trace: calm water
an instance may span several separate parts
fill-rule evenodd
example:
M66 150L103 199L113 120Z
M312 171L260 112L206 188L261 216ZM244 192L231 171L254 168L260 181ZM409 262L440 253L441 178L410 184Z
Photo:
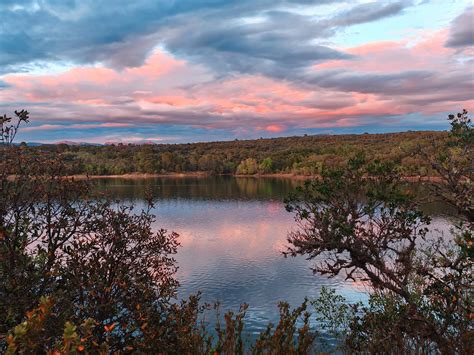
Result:
M179 264L178 278L181 283L180 298L201 290L203 301L209 302L220 301L223 310L238 310L240 303L248 303L246 330L252 333L261 331L269 321L275 322L278 318L277 301L284 300L295 306L301 304L305 297L316 298L322 286L334 288L351 301L366 300L363 286L347 282L340 278L329 279L313 274L310 269L311 263L303 258L284 258L280 252L285 249L287 233L295 227L293 216L284 209L283 198L301 182L287 179L215 177L201 178L157 178L136 180L120 179L106 179L97 181L99 188L115 198L141 206L146 192L150 191L157 200L154 212L157 216L156 228L163 228L179 233L182 246L176 257ZM436 216L433 225L442 230L447 230L447 221ZM435 216L443 209L439 205L426 206L428 212Z

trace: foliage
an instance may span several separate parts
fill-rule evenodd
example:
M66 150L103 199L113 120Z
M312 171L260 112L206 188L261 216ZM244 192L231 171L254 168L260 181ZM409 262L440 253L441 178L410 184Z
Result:
M415 154L419 147L432 156L436 150L429 143L434 140L439 141L447 139L447 132L404 132L402 133L354 135L286 137L280 138L185 144L154 144L140 145L126 144L95 146L68 145L64 144L27 147L31 152L49 152L60 153L63 157L69 174L112 175L132 173L147 173L156 174L180 172L204 172L214 174L258 174L281 173L301 175L319 175L323 166L343 166L354 152L363 152L368 160L378 160L384 162L395 161L399 163L405 175L414 176L437 175L427 160Z
M271 158L267 157L268 158L263 159L261 163L259 165L259 172L264 173L271 173L273 169L273 162Z
M29 118L29 114L25 109L20 111L16 111L14 112L17 119L15 121L10 117L8 117L4 114L0 119L0 145L11 145L15 138L21 124L24 123L28 123Z
M304 255L317 261L314 271L331 276L342 274L347 279L363 283L372 290L369 305L353 305L351 312L343 301L340 305L319 303L319 314L325 316L330 328L340 330L342 314L347 333L342 337L347 350L361 352L417 353L421 352L472 353L474 348L472 323L473 317L472 292L473 252L472 239L474 231L472 196L473 167L472 163L473 127L465 112L449 117L452 127L448 140L437 144L438 156L430 157L432 166L444 180L432 186L437 196L458 208L458 221L452 229L451 241L436 235L436 230L429 230L430 220L419 209L413 197L405 191L399 171L394 165L375 161L367 162L361 154L350 159L344 168L325 168L320 179L307 183L287 200L287 209L294 214L300 229L289 235L288 255ZM322 309L334 311L324 313Z
M249 175L253 175L257 173L258 169L257 161L255 159L251 158L247 158L247 159L243 161L238 165L236 173L238 174Z
M176 320L175 327L169 330L175 332L173 342L167 343L162 341L158 345L156 337L162 337L162 333L153 333L157 330L152 323L147 329L150 343L143 341L128 342L118 349L125 352L153 353L160 348L160 353L173 354L284 354L306 354L311 352L316 335L310 331L309 320L309 313L305 312L306 302L301 306L291 311L287 303L280 303L280 320L275 328L271 323L253 344L243 337L244 320L247 305L243 305L237 315L230 311L224 315L224 326L219 321L219 314L215 330L215 335L210 335L206 329L205 324L193 327L192 324L198 324L196 317L197 299L193 299L184 312L174 314L184 317ZM50 321L54 304L50 298L42 297L38 307L27 312L26 320L15 327L7 337L7 354L14 354L20 352L46 351L51 354L68 354L89 353L106 354L111 353L114 333L120 333L120 325L113 323L104 327L105 337L100 336L97 328L101 325L95 320L91 318L86 319L78 326L69 321L64 322L63 333L55 338L55 341L51 343L50 334L47 329L46 323ZM297 327L297 321L303 321L303 326ZM45 348L47 343L52 344ZM213 306L218 309L220 305Z
M474 166L474 153L473 149L474 141L474 131L472 123L468 116L467 110L463 110L463 112L456 115L449 115L451 130L449 134L449 140L443 144L436 141L431 142L437 154L433 155L428 154L423 149L419 148L419 155L425 160L429 162L432 167L443 180L445 184L435 184L431 186L433 193L445 202L455 208L463 218L472 221L474 220L474 186L473 182Z
M65 176L60 157L52 157L47 155L35 156L24 154L21 148L10 146L4 148L0 179L1 192L0 199L0 277L0 333L5 334L15 325L23 322L25 315L43 296L50 295L54 308L47 322L47 336L40 342L47 348L52 347L65 323L81 324L85 319L94 319L97 325L92 332L101 344L107 338L109 349L120 349L126 344L133 344L147 339L148 343L158 345L147 338L146 322L155 322L155 330L165 334L161 339L166 342L175 335L170 334L176 317L183 310L172 302L178 284L174 277L176 268L174 258L178 244L176 234L161 230L154 232L152 228L154 218L147 208L136 214L132 207L120 205L91 194L88 182L75 181ZM106 333L111 324L120 324L120 331Z
M310 329L309 321L310 313L306 311L307 300L300 306L291 312L288 303L283 302L279 304L280 310L280 319L279 323L273 331L273 324L268 325L266 331L262 332L256 342L252 349L252 353L257 354L305 354L314 349L314 343L316 336ZM297 329L297 321L303 314L303 326Z

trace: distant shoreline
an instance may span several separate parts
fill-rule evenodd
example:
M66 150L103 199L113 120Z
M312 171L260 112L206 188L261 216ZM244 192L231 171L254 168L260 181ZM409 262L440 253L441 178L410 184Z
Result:
M256 178L272 178L303 179L311 179L318 176L311 176L297 175L289 173L256 174L252 175L238 174L216 174L204 172L185 172L183 173L162 173L158 174L144 173L131 173L115 175L94 175L80 174L67 176L67 177L77 179L107 179L109 178L114 179L114 178L131 179L163 178L165 177L170 178L178 178L195 177L202 178L214 176L229 176L238 178L242 177L249 178L249 177Z
M69 178L80 179L136 179L161 178L183 178L192 177L203 178L213 176L231 176L237 178L277 178L299 180L308 180L318 178L318 175L297 175L290 173L282 173L260 174L249 175L243 174L213 174L205 172L186 172L182 173L163 173L159 174L141 173L132 173L117 175L92 175L80 174L68 176ZM402 179L408 182L440 182L442 181L441 177L435 176L407 176Z

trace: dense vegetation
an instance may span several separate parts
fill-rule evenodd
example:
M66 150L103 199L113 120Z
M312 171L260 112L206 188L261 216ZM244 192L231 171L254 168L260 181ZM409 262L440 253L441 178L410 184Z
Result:
M455 116L450 114L451 130L446 144L435 146L437 154L420 153L444 179L444 183L432 185L432 194L457 209L457 219L448 238L430 227L430 218L421 212L413 196L400 182L399 168L393 162L367 161L359 154L350 159L345 169L326 167L320 179L308 182L288 198L287 209L295 214L300 228L289 236L290 247L287 252L291 255L305 255L317 261L313 271L330 276L341 274L354 281L364 282L371 290L369 305L352 305L351 309L337 297L330 297L325 309L319 308L320 314L326 315L326 325L339 333L349 351L376 353L415 353L470 354L474 351L473 304L472 292L473 288L474 179L474 129L466 111Z
M286 201L287 211L294 213L299 229L289 235L287 255L304 255L315 260L314 271L328 276L341 275L366 285L370 296L369 304L350 304L332 291L326 289L318 300L310 300L293 310L285 303L280 304L280 321L263 332L254 341L246 342L244 335L246 305L237 313L228 312L211 335L198 316L212 306L200 304L198 295L179 302L175 298L179 285L175 277L176 266L173 257L179 245L179 235L163 230L154 231L151 227L154 218L148 209L140 211L93 194L90 183L69 178L72 156L90 150L121 151L164 148L160 146L81 148L58 155L55 149L32 149L12 144L20 124L28 122L28 112L16 112L17 121L5 116L0 118L0 351L10 353L144 353L183 354L305 354L320 351L322 344L318 329L339 338L339 350L349 353L355 352L471 354L474 349L472 288L473 284L474 183L474 129L465 112L450 116L451 129L449 134L428 134L424 149L413 147L413 158L422 161L444 180L440 184L429 183L434 197L441 199L457 210L451 236L438 235L403 182L406 167L400 166L400 159L376 158L377 150L352 149L337 165L330 160L323 161L318 178L297 189ZM320 323L310 325L309 311L315 313ZM265 168L270 161L257 157L258 167ZM254 166L254 161L248 160L245 165Z
M134 145L78 146L64 144L36 147L31 149L61 153L72 174L113 175L132 173L150 173L154 174L180 172L205 172L217 174L247 174L290 173L300 175L319 175L324 165L343 166L355 152L364 152L368 160L394 161L398 162L406 175L432 175L436 173L428 163L415 153L420 148L432 151L432 141L448 137L446 132L404 132L405 133L322 136L312 136L221 142L185 144Z

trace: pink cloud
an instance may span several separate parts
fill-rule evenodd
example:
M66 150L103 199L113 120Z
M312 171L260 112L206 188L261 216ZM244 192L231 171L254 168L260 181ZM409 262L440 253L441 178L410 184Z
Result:
M23 127L23 131L27 132L32 131L59 130L62 129L80 129L103 128L113 128L130 127L134 125L128 123L106 122L107 123L93 124L75 124L67 125L49 124L45 124L37 126Z
M186 65L185 61L176 60L175 58L160 51L156 51L146 60L145 64L139 67L127 68L123 71L123 76L133 76L137 77L141 79L148 78L152 80L167 73L169 73L175 70L178 70Z
M158 123L193 126L209 129L226 129L235 132L248 132L263 130L272 133L280 133L292 128L317 128L348 127L381 122L380 117L418 113L429 115L456 110L463 106L469 109L474 104L471 92L473 88L468 79L472 74L467 51L460 52L444 46L447 36L447 30L431 32L419 32L416 37L398 41L375 42L351 48L339 49L354 55L356 59L331 61L313 66L308 74L327 76L307 83L304 77L300 80L285 80L254 74L216 78L208 69L176 58L164 51L155 51L142 66L119 71L105 67L78 67L56 75L6 75L1 79L9 85L2 90L2 101L13 106L20 101L27 102L38 123L47 121L49 123L28 128L29 131L121 127L143 124ZM410 72L429 73L424 80L416 75L410 76ZM70 125L56 125L51 122L70 120ZM372 88L368 80L374 80ZM408 74L396 79L402 73Z
M277 133L281 132L285 130L285 127L281 125L272 124L265 127L265 130L269 132L276 133Z
M429 68L442 70L448 68L452 65L450 56L454 55L455 51L444 46L448 33L446 29L433 32L421 32L417 38L407 39L396 41L383 41L368 43L355 47L339 49L357 57L355 59L345 60L334 60L313 66L315 70L341 69L350 70L355 70L359 72L377 72L382 73L395 72L399 72L407 70L425 70Z
M360 87L362 92L353 92L354 97L359 102L352 107L342 109L340 113L359 115L372 115L376 113L391 115L396 114L401 115L416 112L427 114L434 114L458 109L463 105L467 107L472 107L472 100L468 93L474 89L474 77L469 62L469 56L466 51L460 52L444 46L449 32L445 29L432 32L420 32L418 37L410 40L375 42L343 50L356 56L356 60L336 60L320 64L313 67L314 72L337 71L344 73L356 73L360 75L396 75L403 72L414 71L433 73L426 79L420 79L415 76L411 79L407 77L400 81L398 85L399 92L375 92L371 94L363 93L364 87L363 82Z

